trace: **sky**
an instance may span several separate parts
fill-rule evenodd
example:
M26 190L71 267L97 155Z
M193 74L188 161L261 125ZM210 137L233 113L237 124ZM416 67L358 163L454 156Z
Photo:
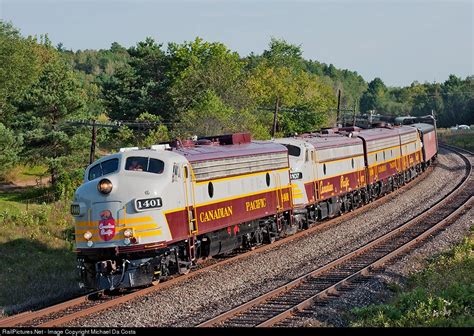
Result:
M271 37L283 39L290 43L301 46L304 58L314 60L359 73L367 82L379 76L387 86L406 86L414 82L444 82L451 73L463 78L474 74L473 58L474 0L429 1L425 0L369 0L361 1L339 0L294 0L156 0L0 0L0 19L12 23L25 36L47 34L54 44L61 42L66 49L108 49L113 41L128 48L150 36L166 48L168 42L182 43L193 40L198 36L209 42L222 42L230 49L245 57L252 52L259 55L268 47Z

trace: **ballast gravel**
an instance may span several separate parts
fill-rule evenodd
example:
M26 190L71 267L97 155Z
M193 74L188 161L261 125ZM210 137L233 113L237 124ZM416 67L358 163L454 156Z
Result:
M397 195L378 207L362 212L355 217L327 229L263 252L257 253L199 274L164 290L155 292L101 312L71 322L64 326L75 327L186 327L194 326L250 300L288 282L341 256L350 252L396 227L432 205L455 187L462 177L461 171L465 164L457 155L441 149L434 169L425 179L412 182L418 185ZM452 239L459 240L465 233L465 228L451 234ZM344 322L321 318L321 321L327 321L328 325L344 325ZM453 232L454 226L445 231ZM360 294L364 299L367 294Z

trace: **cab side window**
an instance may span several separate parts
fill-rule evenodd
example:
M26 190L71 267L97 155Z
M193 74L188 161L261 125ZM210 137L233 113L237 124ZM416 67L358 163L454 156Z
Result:
M114 172L118 170L118 168L119 160L115 158L116 159L112 159L104 161L95 165L89 169L88 178L89 181L93 180L104 175L106 175Z

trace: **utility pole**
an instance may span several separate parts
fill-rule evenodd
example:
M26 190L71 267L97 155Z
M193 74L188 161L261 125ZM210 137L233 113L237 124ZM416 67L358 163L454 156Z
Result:
M340 122L340 111L341 95L341 91L342 90L338 89L338 95L337 112L336 123L336 127L338 127L338 125Z
M88 163L92 164L94 162L95 154L96 141L97 133L96 120L93 120L92 125L92 135L90 151L90 162Z
M119 121L107 123L100 123L95 120L90 121L86 121L80 120L82 121L66 121L67 124L77 126L92 126L91 138L90 153L90 158L89 156L90 165L95 159L95 152L97 140L97 127L106 127L115 129L119 128L123 126L128 126L134 128L143 129L147 129L155 127L162 124L161 122L127 122Z
M357 104L355 103L354 102L353 115L353 128L356 124L356 108Z
M271 135L273 139L274 137L276 132L277 124L277 116L279 109L280 98L278 97L277 97L275 102L274 117L273 122L272 133Z

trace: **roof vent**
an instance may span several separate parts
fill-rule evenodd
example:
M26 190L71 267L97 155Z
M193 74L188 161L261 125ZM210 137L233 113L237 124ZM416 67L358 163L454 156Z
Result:
M169 144L157 144L159 145L154 145L150 146L151 151L152 150L161 151L166 150L170 150L171 148Z
M139 150L139 147L127 147L125 148L120 148L120 152L126 152L135 150Z
M200 140L205 139L209 140L213 142L217 142L221 145L234 145L239 144L250 143L251 141L251 137L250 133L234 133L236 134L231 134L212 136L201 137Z

